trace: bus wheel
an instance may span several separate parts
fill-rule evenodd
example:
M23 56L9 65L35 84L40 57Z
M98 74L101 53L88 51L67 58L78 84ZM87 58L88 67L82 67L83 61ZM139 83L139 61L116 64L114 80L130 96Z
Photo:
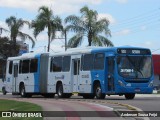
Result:
M125 98L129 100L130 98L130 100L133 99L134 99L135 95L135 93L131 93L133 94L125 94Z
M95 92L95 95L97 99L104 99L105 98L105 94L102 93L101 87L99 83L95 85L95 90L94 88Z
M2 91L3 95L6 95L7 91L6 93L5 87L2 87Z
M20 87L20 93L21 97L26 97L27 96L25 91L25 87L26 86L22 85Z
M59 84L57 88L57 94L59 98L63 98L64 97L63 88L62 84Z

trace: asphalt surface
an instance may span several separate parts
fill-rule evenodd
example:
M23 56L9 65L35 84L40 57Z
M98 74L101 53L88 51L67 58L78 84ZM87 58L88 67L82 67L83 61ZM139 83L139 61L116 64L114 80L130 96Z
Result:
M127 100L122 96L105 96L107 97L103 100L91 99L84 99L81 97L77 96L73 96L69 99L57 99L57 97L53 98L44 98L40 96L33 96L33 98L22 98L19 96L13 96L10 94L5 95L0 94L0 99L12 99L20 101L25 101L35 103L41 106L42 106L43 110L46 111L94 111L90 113L89 112L85 114L93 114L97 117L91 117L93 115L90 115L90 117L70 117L70 116L72 113L66 113L69 115L64 118L65 117L53 117L55 118L47 117L43 118L46 120L51 120L49 119L56 120L80 120L78 119L85 120L104 120L109 119L113 120L126 119L134 119L143 120L141 119L150 120L148 119L155 120L159 120L160 118L156 117L139 117L141 118L133 117L135 118L129 117L125 118L120 117L116 117L117 114L117 113L113 111L129 111L133 109L134 111L135 109L138 111L160 111L160 95L136 95L135 99L131 100ZM107 114L110 114L115 117L102 117L101 112L100 114L96 111L111 111ZM74 113L74 114L78 114L76 113Z

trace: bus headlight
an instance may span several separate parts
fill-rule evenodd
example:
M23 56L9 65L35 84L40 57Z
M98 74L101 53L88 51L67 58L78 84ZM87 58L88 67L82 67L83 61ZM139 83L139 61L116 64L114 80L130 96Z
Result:
M148 86L149 87L153 87L153 81L151 81Z
M120 80L118 80L119 85L123 87L125 87L125 84Z

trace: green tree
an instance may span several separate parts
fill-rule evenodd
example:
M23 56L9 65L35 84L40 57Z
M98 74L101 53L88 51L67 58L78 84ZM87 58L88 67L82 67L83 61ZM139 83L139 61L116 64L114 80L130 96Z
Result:
M50 43L54 40L56 32L57 31L63 30L63 26L62 26L60 17L56 16L53 15L53 11L47 7L45 6L41 6L38 11L39 13L36 18L36 19L32 21L32 26L34 29L34 34L36 38L37 36L40 32L41 32L45 30L45 28L47 28L48 34L48 53L50 49Z
M34 39L29 35L20 31L23 27L24 25L25 24L30 26L29 22L22 19L17 19L16 17L12 16L6 19L6 24L8 25L10 32L10 38L13 44L13 46L15 49L16 50L16 46L17 37L20 37L23 41L27 39L31 40L32 42L32 47L34 47L35 43ZM15 51L14 50L13 56L17 55L16 54L16 51Z
M10 41L9 38L5 37L0 37L0 78L5 78L4 77L5 73L6 63L8 57L13 56L13 54L16 55L18 55L19 51L19 47L21 46L17 45L16 46L16 50L14 46L13 48L13 41ZM5 79L1 79L3 80Z
M19 47L21 46L17 45L16 46L16 50L14 46L13 48L13 41L10 41L9 38L5 37L0 37L0 54L1 58L5 59L5 61L8 57L13 56L14 52L13 54L13 50L15 53L15 55L18 55L19 51Z
M85 36L87 37L88 41L88 46L113 46L113 43L106 37L111 36L109 28L108 29L109 21L106 19L102 19L98 20L98 15L97 11L90 10L87 6L84 6L84 7L80 9L81 17L75 16L76 15L71 15L67 17L66 16L65 23L69 23L71 24L67 25L66 30L70 30L76 33L68 42L68 46L71 47L75 47L80 46ZM105 38L103 35L104 33L106 36Z

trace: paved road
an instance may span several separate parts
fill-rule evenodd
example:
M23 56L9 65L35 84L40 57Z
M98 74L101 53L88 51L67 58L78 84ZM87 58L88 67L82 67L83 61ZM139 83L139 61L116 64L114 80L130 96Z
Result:
M106 100L109 101L120 102L118 103L128 104L139 108L143 110L144 111L160 111L160 95L136 95L135 99L131 100L125 100L123 96L112 96L114 97L110 96L106 96Z
M160 95L137 95L134 100L124 100L126 99L122 96L106 96L106 99L104 100L95 100L97 99L87 100L80 98L82 97L74 96L70 99L65 99L49 98L51 99L42 98L41 96L37 96L33 98L21 98L18 96L13 96L9 94L5 96L1 95L0 94L0 98L13 99L19 100L22 101L27 101L38 104L42 106L44 110L51 111L112 111L112 108L119 111L119 110L123 111L131 109L129 108L132 107L137 109L135 110L152 111L160 111ZM81 118L83 120L83 119L87 120L91 119L94 120L100 119L98 120L105 119L107 118L99 118L97 117L93 118L89 117L87 118ZM160 118L148 118L146 117L143 119L147 120L149 119L153 120L157 120ZM68 117L66 118L72 120L80 119L80 118L72 118ZM114 120L114 119L118 119L120 118L112 117L113 118L108 118ZM62 120L62 118L61 118L55 118L53 119ZM96 115L97 113L92 112L92 114ZM128 108L128 105L132 105L130 106ZM114 114L114 112L110 113L113 114ZM50 118L46 118L44 119L48 119ZM128 119L132 119L134 118L130 118Z
M52 117L54 118L49 117L45 117L44 120L98 120L96 119L101 120L119 120L119 118L117 116L116 111L115 113L111 107L104 106L96 103L85 102L83 101L79 101L76 99L71 99L71 101L67 99L61 99L49 98L51 99L40 97L42 96L37 96L33 98L22 98L19 96L13 96L10 94L8 94L4 96L2 95L0 95L0 99L8 99L20 101L25 101L37 104L43 107L43 111L61 111L63 112L58 112L62 115L63 113L66 117ZM51 115L51 116L53 115L54 116L55 112L52 112ZM72 117L72 116L76 116L77 117ZM78 117L78 116L82 116L83 117ZM108 116L112 116L113 117L108 117ZM122 120L124 119L122 118L121 118ZM83 112L80 112L81 111ZM86 117L87 116L89 117Z

